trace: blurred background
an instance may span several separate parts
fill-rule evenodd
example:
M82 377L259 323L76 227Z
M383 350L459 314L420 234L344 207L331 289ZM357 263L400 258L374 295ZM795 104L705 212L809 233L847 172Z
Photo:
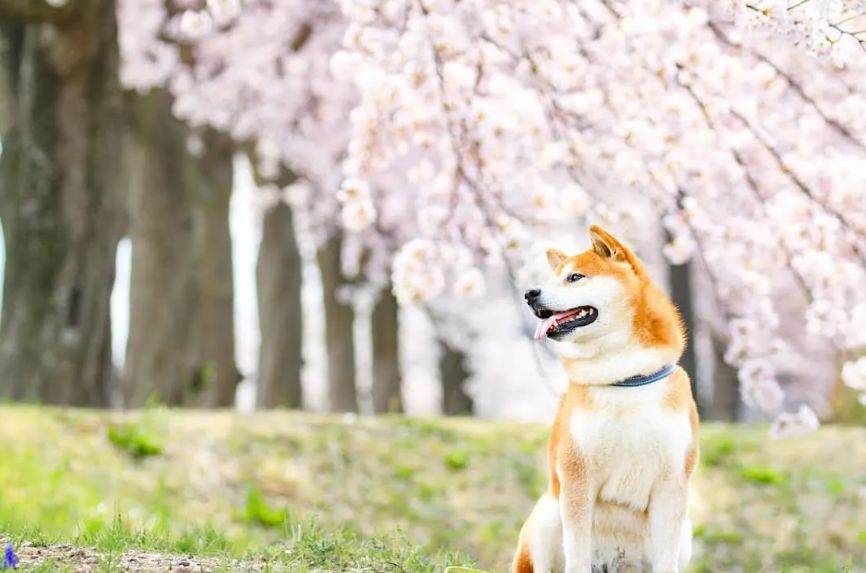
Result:
M704 570L754 571L783 563L830 571L866 555L866 470L853 454L865 443L861 429L827 428L805 437L820 421L855 426L866 420L866 9L858 3L824 0L728 2L403 0L0 0L0 281L0 400L31 405L0 408L0 435L12 449L0 483L8 504L0 532L21 539L35 526L50 540L88 539L102 552L113 517L174 532L210 524L244 549L272 541L291 514L323 513L325 524L341 524L367 510L365 534L398 524L415 544L456 550L501 568L523 513L543 482L543 429L522 422L548 422L567 382L552 342L531 340L536 321L521 300L524 289L549 278L544 249L585 250L588 224L599 223L630 244L678 305L691 338L681 363L691 376L701 416L709 425L703 489L729 493L748 486L768 521L735 513L733 494L706 500L697 520ZM366 483L386 484L364 507L353 500ZM208 553L197 532L169 547ZM836 511L837 521L802 553L796 552ZM106 456L106 470L81 469L81 459ZM439 415L499 419L495 422L436 420ZM810 501L780 510L772 496ZM741 557L731 550L750 536L758 541ZM105 414L42 405L109 409ZM222 492L219 510L201 501ZM83 470L81 485L58 485ZM287 414L284 409L350 416ZM491 494L468 503L472 488ZM209 416L179 408L222 410ZM779 445L768 437L803 439ZM353 471L360 484L341 483Z

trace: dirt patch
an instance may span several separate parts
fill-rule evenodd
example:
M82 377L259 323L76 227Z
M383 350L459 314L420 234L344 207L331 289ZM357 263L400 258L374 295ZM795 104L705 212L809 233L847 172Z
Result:
M100 553L91 548L83 548L65 544L38 546L25 541L14 549L19 561L19 569L23 571L56 571L82 573L124 572L135 573L217 573L227 571L236 572L289 571L285 566L262 562L258 563L212 557L200 558L190 555L168 555L147 552L131 551L116 555Z

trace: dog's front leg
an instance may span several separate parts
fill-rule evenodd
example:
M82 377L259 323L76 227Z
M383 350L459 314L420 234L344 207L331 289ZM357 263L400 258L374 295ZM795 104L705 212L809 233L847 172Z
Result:
M688 485L684 478L677 479L673 476L667 476L656 483L651 494L649 509L649 516L651 551L650 555L653 573L679 573L679 558L682 530L687 511L688 497Z
M592 484L587 474L582 460L575 452L566 457L561 477L562 487L560 498L560 509L562 518L565 565L565 573L591 573L592 557L592 545L591 541L593 508L595 496Z
M592 550L591 537L593 503L591 498L589 484L583 485L574 485L564 488L560 500L562 516L565 563L565 573L591 573Z

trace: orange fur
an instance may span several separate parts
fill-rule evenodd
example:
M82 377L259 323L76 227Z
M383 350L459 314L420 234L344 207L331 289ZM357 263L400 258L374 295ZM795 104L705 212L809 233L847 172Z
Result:
M692 396L690 384L688 376L682 368L677 368L670 377L669 386L664 397L664 403L665 407L673 411L682 411L687 409L694 402Z
M561 488L560 479L557 473L558 462L563 449L568 449L570 440L569 438L568 423L575 409L592 411L593 405L589 387L571 383L560 399L555 421L552 427L548 443L548 449L549 493L555 497L559 497Z
M588 510L587 504L589 500L581 492L587 485L587 465L571 438L560 441L557 453L557 466L564 476L567 489L563 493L567 508L567 512L572 516L577 516Z
M521 544L513 562L512 573L534 573L531 557L525 545Z
M678 368L670 377L670 386L664 398L664 405L673 412L688 411L691 430L693 437L693 443L686 455L685 466L685 473L687 478L691 476L697 463L699 455L698 428L699 423L696 405L692 394L690 381L683 368Z
M548 441L548 490L551 495L558 498L561 490L561 485L557 470L557 454L561 438L560 421L560 414L557 414L557 418L552 427ZM560 410L561 412L566 395L564 395L560 401Z
M689 411L689 418L692 435L692 444L686 456L685 465L685 472L687 479L690 478L694 471L700 456L700 446L698 429L699 421L696 405L692 402Z

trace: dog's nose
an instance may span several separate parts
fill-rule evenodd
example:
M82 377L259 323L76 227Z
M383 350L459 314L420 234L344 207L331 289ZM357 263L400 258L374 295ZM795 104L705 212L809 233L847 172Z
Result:
M524 294L524 297L527 303L531 304L539 297L541 293L541 289L537 288L527 290Z

